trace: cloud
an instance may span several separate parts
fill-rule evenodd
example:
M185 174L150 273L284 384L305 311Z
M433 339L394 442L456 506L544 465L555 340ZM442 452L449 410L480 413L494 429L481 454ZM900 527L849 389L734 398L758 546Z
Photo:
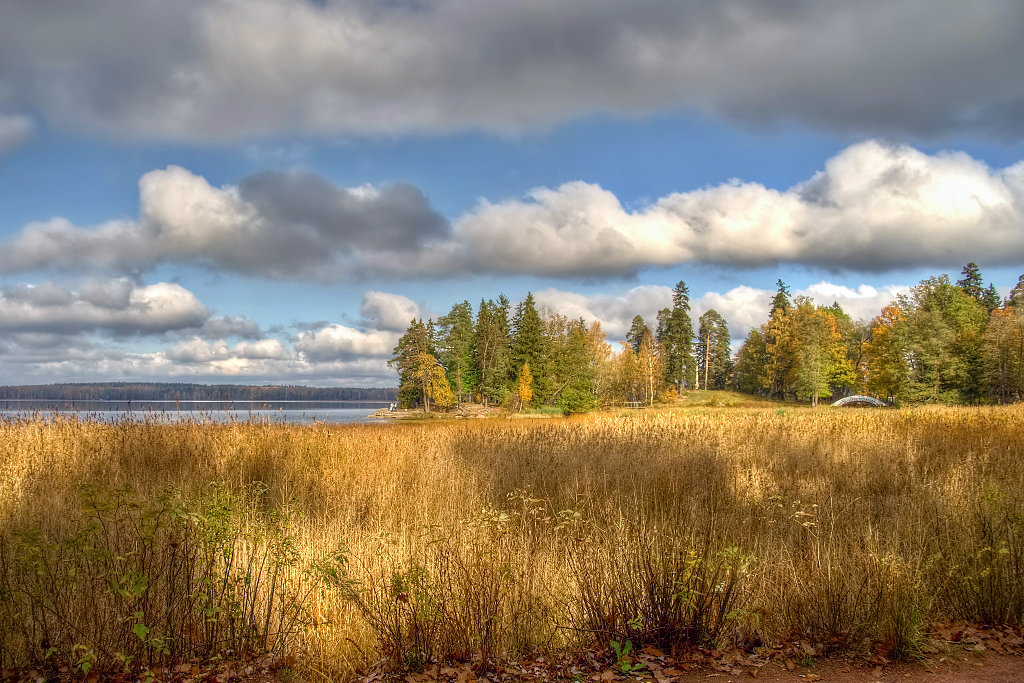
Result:
M55 282L0 285L0 373L7 383L127 380L221 382L302 382L316 385L393 386L396 378L386 363L401 332L381 328L398 312L416 312L415 304L400 295L370 290L364 298L364 324L360 329L327 323L293 337L282 330L266 335L255 322L243 316L215 315L190 291L174 283L159 282L147 285L124 277L107 280L91 279L74 288Z
M223 339L212 342L194 336L192 339L174 344L163 354L166 358L173 361L189 363L207 363L213 361L242 360L286 360L294 356L284 346L280 340L271 338L254 341L243 341L230 347Z
M364 293L360 312L368 326L381 330L396 332L404 332L409 326L412 320L422 316L416 303L404 296L396 294L372 290Z
M772 298L776 292L741 285L726 292L707 292L693 302L694 311L700 311L694 317L695 319L708 310L714 309L726 319L732 339L742 339L747 335L750 329L757 328L767 319Z
M415 250L447 234L447 225L418 189L404 183L379 187L340 188L311 173L266 173L244 179L238 187L213 187L203 178L175 165L146 173L139 181L140 215L137 221L111 221L92 228L79 228L60 218L28 225L0 253L0 272L19 272L50 268L100 268L134 271L167 262L202 264L214 269L272 278L294 277L333 280L357 277L368 269L398 273L420 258Z
M834 302L838 303L852 319L868 322L880 313L882 308L896 300L900 294L910 293L911 286L889 285L877 287L861 283L856 289L823 281L797 291L797 295L809 296L821 305L830 305Z
M35 125L31 118L23 115L12 115L0 113L0 156L25 143L35 133Z
M756 183L735 181L712 187L668 195L637 211L627 211L612 193L591 183L577 182L532 191L526 199L492 204L486 202L454 223L454 238L478 271L563 276L626 276L644 268L696 262L744 267L770 266L786 263L871 272L914 266L951 266L971 260L990 265L1010 265L1024 261L1024 161L1005 169L993 169L961 152L928 155L906 145L888 145L872 140L845 148L826 163L824 170L788 190L778 191Z
M140 217L136 220L119 220L84 229L59 218L29 225L0 247L0 273L76 268L138 272L163 263L195 264L258 277L338 281L375 277L418 279L484 274L523 274L559 277L624 277L644 269L698 263L751 267L799 264L836 270L876 272L912 267L951 267L971 260L989 267L1024 263L1024 162L996 170L960 151L929 155L911 147L870 140L849 146L828 160L822 171L785 191L740 181L667 195L635 210L626 209L611 191L582 181L531 191L527 197L494 203L484 201L448 226L418 189L408 185L340 188L310 173L273 173L245 178L238 186L214 187L199 176L177 166L144 174L140 181Z
M200 336L206 339L215 339L227 337L238 337L248 339L259 339L262 335L262 331L256 322L245 316L212 316L205 321L200 329Z
M455 0L380 3L369 0L184 0L174 3L103 0L86 5L72 0L44 3L6 3L0 34L0 83L10 106L37 110L60 124L114 133L182 140L224 140L285 133L344 134L442 133L458 130L520 131L595 113L633 115L678 108L698 110L756 126L791 120L849 133L936 135L962 130L1019 138L1024 130L1024 88L1016 66L1024 60L1019 28L1024 22L1024 9L1018 3L982 0L973 3L869 0L855 4L809 0L772 3L743 0L696 4L657 0L638 4L607 0L566 0L556 3L479 3Z
M350 360L313 363L294 355L285 359L246 358L240 355L232 355L188 358L178 349L179 359L172 358L165 352L128 352L118 349L96 348L88 351L46 355L11 351L0 343L0 370L8 382L21 384L48 383L56 380L76 382L107 381L114 377L128 381L181 381L207 383L237 382L242 383L301 383L316 386L370 386L379 387L396 386L396 377L383 358L358 358Z
M52 283L14 285L0 288L0 330L7 332L48 332L71 333L90 331L103 331L118 335L153 334L202 326L210 316L209 310L189 291L174 283L159 283L140 287L122 279L106 284L90 283L77 292Z
M573 292L551 288L535 292L534 296L538 305L547 307L570 318L582 318L587 321L600 320L603 328L609 340L623 340L635 316L640 314L651 328L656 327L657 312L663 308L671 306L673 289L669 287L654 285L641 285L620 294L607 294L585 295Z
M331 324L318 330L303 333L296 339L295 348L307 358L316 361L349 360L358 357L390 357L400 335L394 332L379 330L364 331L338 324Z

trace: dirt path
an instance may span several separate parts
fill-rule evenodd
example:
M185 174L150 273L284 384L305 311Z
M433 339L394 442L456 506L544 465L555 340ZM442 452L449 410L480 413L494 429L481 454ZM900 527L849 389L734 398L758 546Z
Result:
M470 666L432 666L420 673L397 676L379 673L358 679L365 682L403 681L407 683L430 683L437 681L460 683L511 681L538 681L565 682L642 681L658 683L687 683L699 681L727 683L751 681L766 681L774 683L809 683L816 680L825 683L954 683L967 682L990 683L1014 683L1024 681L1024 657L986 652L939 657L922 663L896 664L880 667L843 660L818 660L811 666L793 665L792 671L780 662L770 662L757 667L746 667L724 672L704 666L684 671L671 666L663 667L655 665L627 675L611 667L599 672L581 670L574 666L570 668L527 666L513 672L514 667L486 676L475 676Z
M696 673L673 679L679 681L741 681L758 680L779 683L783 682L804 683L811 681L842 683L890 683L903 682L954 683L967 682L990 683L1015 683L1024 681L1024 657L987 653L980 655L970 655L957 661L935 660L919 664L903 664L880 668L853 665L843 662L823 662L813 667L797 667L791 672L780 664L772 663L759 670L756 677L747 672L736 676L718 672Z

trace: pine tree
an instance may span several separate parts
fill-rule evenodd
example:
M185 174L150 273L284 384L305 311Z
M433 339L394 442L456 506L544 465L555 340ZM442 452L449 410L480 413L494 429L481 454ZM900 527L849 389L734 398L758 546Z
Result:
M633 350L634 353L639 353L640 345L644 335L649 332L649 328L641 315L637 314L633 319L629 330L626 336L626 341Z
M497 303L492 300L482 301L478 310L475 335L474 360L480 375L478 386L482 401L485 405L489 402L502 403L509 393L510 358L508 313L509 307L508 299L502 294Z
M750 332L738 351L734 365L734 382L737 390L749 394L764 394L766 389L762 378L767 374L768 358L767 347L762 329L753 328Z
M665 380L676 387L681 397L684 385L692 386L696 379L697 366L693 354L693 326L689 315L690 299L687 286L684 281L679 281L673 291L673 304L671 309L665 309L658 315L659 323L657 340L663 348L664 356Z
M399 378L398 402L403 407L410 407L423 399L422 383L416 375L419 369L421 355L426 354L433 356L434 352L432 324L424 323L423 319L413 319L394 349L392 357L387 364L398 372Z
M1024 274L1020 275L1017 283L1011 291L1007 299L1007 303L1011 306L1018 309L1024 308Z
M982 302L990 313L1004 304L994 284L990 283L988 287L984 291L982 297Z
M789 298L789 290L780 278L777 282L777 292L773 299L767 323L763 331L768 361L765 367L765 374L762 378L762 383L768 391L768 395L781 398L793 391L795 378L794 374L797 362L795 340L791 312L792 304Z
M774 298L768 320L762 328L762 333L765 343L767 361L761 381L769 396L782 398L793 391L796 362L795 330L793 329L792 308L785 285L779 280L777 293Z
M964 276L955 284L969 296L977 301L981 302L983 294L983 280L979 268L974 262L970 262L963 267L961 273Z
M528 293L525 299L517 305L513 322L513 330L511 342L511 361L514 369L519 369L528 364L535 369L542 370L546 352L546 342L544 334L543 323L536 307L532 293ZM537 389L537 378L535 374L533 389Z
M789 298L790 292L788 288L782 280L778 278L777 283L777 291L773 299L769 314L769 318L774 317L778 312L784 313L788 312L791 306L791 303Z
M724 389L726 385L731 368L730 355L730 340L728 326L724 318L715 309L709 309L699 319L698 339L696 349L696 359L701 380L705 389L713 388L718 389Z
M467 300L454 305L448 314L439 318L437 322L438 332L438 354L447 374L458 404L473 394L476 387L479 374L474 361L474 352L475 339L472 306Z

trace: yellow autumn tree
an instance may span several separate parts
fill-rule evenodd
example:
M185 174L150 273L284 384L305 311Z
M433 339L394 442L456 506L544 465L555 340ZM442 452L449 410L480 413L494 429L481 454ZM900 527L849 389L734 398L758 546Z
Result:
M446 408L454 404L455 398L444 369L433 355L428 353L419 353L411 376L420 384L424 405L424 412L429 412L431 399L439 407Z
M663 348L648 330L642 337L639 350L637 354L637 363L643 388L644 398L649 406L653 406L654 399L661 391L664 384L664 357Z
M896 400L905 388L909 370L906 358L906 343L904 331L905 318L901 308L894 303L884 307L879 316L871 321L870 338L864 345L864 351L867 379L867 389L870 394L891 402Z
M519 410L522 411L523 407L530 403L533 397L532 385L533 379L528 362L522 367L517 380L517 394L519 401Z

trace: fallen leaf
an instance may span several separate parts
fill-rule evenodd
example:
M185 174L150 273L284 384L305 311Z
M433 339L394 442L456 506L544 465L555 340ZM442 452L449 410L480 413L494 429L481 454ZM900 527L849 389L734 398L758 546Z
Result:
M784 661L785 668L789 671L794 671L795 667L795 664L792 659L788 658L787 657Z

